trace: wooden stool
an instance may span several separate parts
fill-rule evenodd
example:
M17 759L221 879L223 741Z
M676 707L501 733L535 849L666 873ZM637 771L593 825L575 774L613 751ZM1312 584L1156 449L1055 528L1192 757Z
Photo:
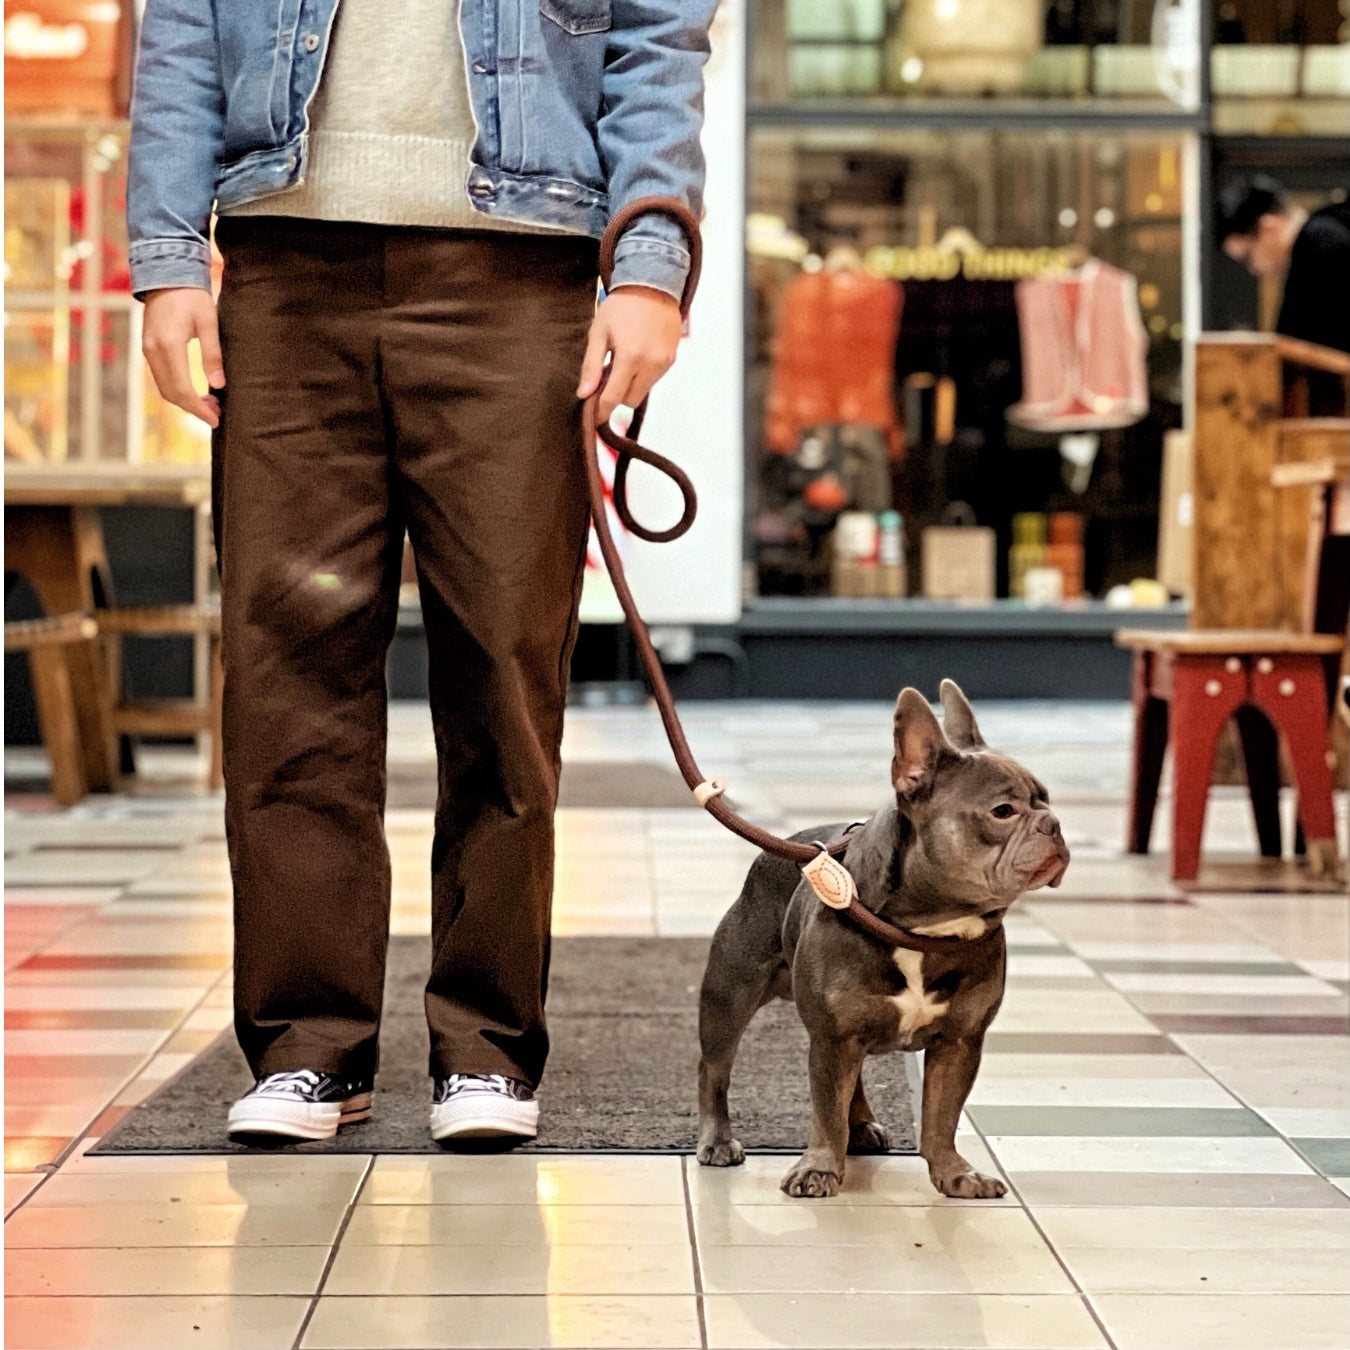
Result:
M97 659L98 625L85 613L73 612L31 620L6 622L4 626L4 650L27 650L30 654L34 693L42 739L49 756L53 794L61 805L71 805L83 798L89 790L79 717L66 648L83 647L93 661Z
M181 699L126 701L118 688L112 689L112 726L117 733L131 736L154 735L210 735L211 749L208 783L214 789L223 784L221 745L222 700L223 682L220 648L220 616L218 607L207 605L180 605L176 606L108 608L96 611L97 628L103 634L157 637L207 635L210 639L211 684L207 703Z
M1218 734L1230 717L1236 719L1241 734L1250 792L1262 856L1281 856L1278 791L1277 733L1283 733L1293 768L1310 869L1317 876L1334 870L1336 851L1328 729L1327 662L1341 654L1345 640L1337 635L1228 630L1157 631L1124 629L1116 634L1116 644L1133 650L1134 744L1128 850L1147 854L1164 754L1170 742L1173 752L1174 789L1171 873L1174 880L1193 880L1198 875L1205 810Z

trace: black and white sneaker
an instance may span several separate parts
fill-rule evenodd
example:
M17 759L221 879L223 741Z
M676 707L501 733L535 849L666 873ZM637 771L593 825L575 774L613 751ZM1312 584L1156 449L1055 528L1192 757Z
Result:
M430 1121L432 1138L437 1141L472 1138L502 1138L533 1139L537 1134L539 1108L533 1090L522 1081L501 1075L453 1074L435 1081Z
M319 1140L332 1138L340 1126L367 1119L371 1114L373 1086L369 1081L349 1082L309 1069L275 1073L259 1080L251 1091L234 1104L228 1115L228 1132L232 1138L246 1138L250 1136L278 1136L301 1140Z

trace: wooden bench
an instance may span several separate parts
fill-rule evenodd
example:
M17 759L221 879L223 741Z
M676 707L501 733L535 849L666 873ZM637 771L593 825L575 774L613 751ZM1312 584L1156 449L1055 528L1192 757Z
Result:
M72 612L37 619L5 622L4 643L6 652L20 650L29 652L36 706L42 738L50 762L53 793L59 804L70 805L82 799L89 790L79 719L66 649L79 646L95 654L99 631L96 621L86 613Z

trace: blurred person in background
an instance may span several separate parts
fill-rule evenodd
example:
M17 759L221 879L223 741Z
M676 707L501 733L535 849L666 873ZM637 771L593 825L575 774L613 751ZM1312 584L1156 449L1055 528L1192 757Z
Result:
M1275 330L1282 335L1350 352L1350 200L1333 203L1311 212L1290 202L1280 185L1265 175L1231 183L1219 197L1217 239L1224 252L1258 278L1285 274L1284 292Z

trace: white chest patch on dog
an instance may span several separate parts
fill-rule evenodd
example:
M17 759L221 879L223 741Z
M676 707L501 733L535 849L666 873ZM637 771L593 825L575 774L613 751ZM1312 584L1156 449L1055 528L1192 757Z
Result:
M985 935L987 928L986 920L977 916L967 917L922 927L915 927L911 931L921 936L954 937L969 940L974 940Z
M891 998L900 1013L900 1033L907 1036L933 1022L947 1011L948 1002L940 1002L925 990L922 978L923 953L898 948L894 953L894 960L906 980L906 989Z

